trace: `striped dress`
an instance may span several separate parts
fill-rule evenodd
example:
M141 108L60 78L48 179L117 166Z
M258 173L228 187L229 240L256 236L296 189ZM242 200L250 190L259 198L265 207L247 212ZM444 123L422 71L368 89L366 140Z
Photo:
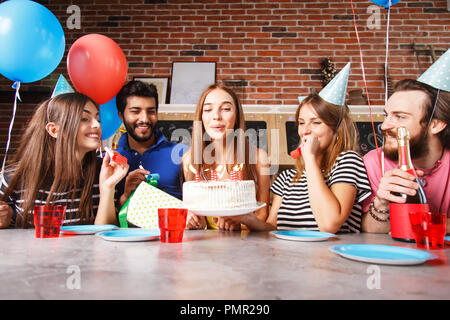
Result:
M78 211L82 189L80 188L75 190L75 195L72 200L72 190L65 192L56 194L58 199L51 203L53 204L58 205L66 205L66 214L62 225L80 224L80 214ZM17 218L21 219L23 215L22 202L23 204L22 196L23 190L14 190L5 202L13 209L13 215L10 227L14 227ZM99 174L101 166L101 159L97 159L97 168L93 186L92 189L92 206L95 217L97 212L100 198L99 181ZM33 204L38 205L45 204L51 185L47 188L38 190L37 198ZM2 185L0 190L0 194L3 195L7 187L7 182L9 178L8 172L6 172L6 182L3 176L1 177L2 181ZM33 213L31 212L28 216L28 226L33 228ZM118 196L115 193L115 198ZM116 199L115 202L117 204Z
M299 229L306 230L320 230L311 209L309 199L306 173L304 171L299 182L291 182L297 171L296 169L282 171L271 187L271 191L282 198L282 202L278 212L277 221L277 230L284 230ZM326 183L329 188L336 183L344 183L354 185L357 191L354 204L348 219L344 223L338 232L353 232L357 233L361 231L362 201L371 194L371 190L368 178L365 169L363 161L359 155L353 151L344 151L338 157L329 174L324 178Z

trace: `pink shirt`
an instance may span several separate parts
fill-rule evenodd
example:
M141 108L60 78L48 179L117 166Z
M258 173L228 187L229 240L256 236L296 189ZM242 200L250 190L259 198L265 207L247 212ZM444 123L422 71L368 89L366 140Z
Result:
M428 175L424 177L426 184L424 188L431 210L435 212L447 213L447 217L450 217L450 150L446 149L441 160L441 165ZM370 203L377 192L380 181L381 172L378 163L376 150L372 150L363 157L364 162L372 191L372 195L365 199L363 203L363 207L364 213L368 211ZM384 166L384 172L391 170L397 167L398 163L384 157L382 152L380 149L380 153Z

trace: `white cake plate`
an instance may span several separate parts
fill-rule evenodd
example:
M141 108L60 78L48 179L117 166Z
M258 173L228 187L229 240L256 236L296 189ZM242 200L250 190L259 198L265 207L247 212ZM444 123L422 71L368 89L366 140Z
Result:
M217 208L213 209L191 208L188 207L187 209L192 212L198 215L203 216L232 216L241 215L245 214L250 213L266 206L266 203L261 202L257 202L257 205L253 207L241 208Z

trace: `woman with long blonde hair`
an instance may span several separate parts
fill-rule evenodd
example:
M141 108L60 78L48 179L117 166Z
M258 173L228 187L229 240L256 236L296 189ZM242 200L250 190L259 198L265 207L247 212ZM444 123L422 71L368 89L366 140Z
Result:
M115 186L126 174L129 166L110 162L108 154L102 159L97 158L96 149L100 147L101 133L98 106L88 97L79 93L66 93L47 100L39 105L21 137L20 144L11 163L7 168L2 178L0 209L0 227L16 226L25 228L33 226L33 205L48 204L66 205L66 216L63 224L117 224L115 205Z
M246 128L244 114L240 101L234 91L220 83L210 85L201 95L195 110L191 147L183 156L183 166L185 181L191 181L195 179L196 172L202 180L211 180L211 173L216 170L220 180L230 179L230 174L236 165L241 165L243 180L255 180L257 201L269 203L269 195L270 177L268 173L269 161L265 151L254 146L245 134ZM227 223L221 218L207 217L206 221L202 218L190 213L188 217L187 227L191 229L205 228L207 222L209 227L230 230L240 229L240 224ZM255 216L263 222L267 216L267 209L264 207L255 212Z

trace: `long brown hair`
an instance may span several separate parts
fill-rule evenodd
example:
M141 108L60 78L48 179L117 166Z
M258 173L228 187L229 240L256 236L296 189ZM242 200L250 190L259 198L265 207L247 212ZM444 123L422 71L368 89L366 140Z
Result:
M346 106L338 106L330 103L321 98L318 94L309 94L302 102L297 109L295 116L295 121L298 128L299 122L299 114L302 107L307 104L311 105L321 120L335 132L329 145L325 151L321 166L327 175L332 168L337 158L341 152L350 150L357 151L358 149L358 133L354 123L350 116L349 108ZM305 168L306 167L302 156L296 160L295 166L296 164L297 173L293 179L293 181L299 181Z
M5 201L14 190L23 190L22 203L23 215L21 220L18 214L15 225L26 228L31 220L29 216L33 208L39 189L50 187L50 192L45 200L48 205L58 199L58 193L65 192L72 190L72 200L75 196L75 189L82 188L78 211L81 217L81 222L86 223L92 221L93 217L92 206L92 187L96 171L96 150L86 153L81 163L76 157L77 135L84 108L88 102L92 102L98 109L97 104L88 97L79 93L69 93L59 95L40 104L27 126L21 138L19 147L8 169L13 175L1 200ZM55 123L59 128L57 138L52 137L46 130L46 125L51 122Z
M244 180L257 180L256 169L256 147L254 148L255 154L250 155L250 146L248 138L245 134L246 130L245 119L244 114L240 100L233 90L220 83L214 83L204 90L199 99L194 116L194 121L193 125L191 146L189 151L190 155L189 162L195 169L203 180L207 180L210 173L212 165L205 163L203 155L205 149L212 141L205 141L205 129L202 121L203 105L208 94L215 89L223 90L231 96L236 107L236 119L234 127L235 134L233 136L233 141L227 141L227 145L232 142L234 146L234 163L225 165L227 172L230 173L236 164L243 164L242 172ZM188 173L186 178L187 182L195 179L194 173L188 169L184 171ZM196 154L201 154L201 161L196 158Z

